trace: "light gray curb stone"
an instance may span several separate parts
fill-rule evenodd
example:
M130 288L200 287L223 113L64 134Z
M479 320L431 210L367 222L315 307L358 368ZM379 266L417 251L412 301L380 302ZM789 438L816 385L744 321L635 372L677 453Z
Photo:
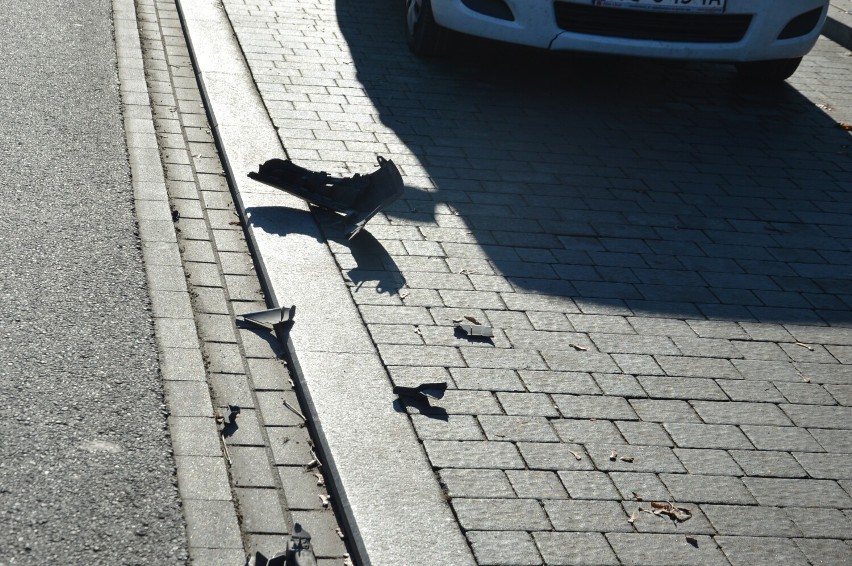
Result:
M220 443L212 412L212 403L206 381L196 329L173 223L170 219L170 209L157 142L146 82L134 0L113 0L113 13L117 48L120 91L125 111L125 125L136 212L152 303L162 376L165 382L166 399L170 414L169 429L174 450L179 488L183 502L190 556L198 564L240 564L244 553L239 526L231 495L231 489L222 459Z
M422 566L438 564L474 565L473 557L434 476L406 414L394 411L390 382L323 237L303 201L249 180L246 175L267 159L286 156L254 84L224 9L216 0L178 0L178 4L217 140L253 247L259 261L258 270L274 305L296 305L298 314L287 344L300 390L310 410L312 422L356 558L361 564Z

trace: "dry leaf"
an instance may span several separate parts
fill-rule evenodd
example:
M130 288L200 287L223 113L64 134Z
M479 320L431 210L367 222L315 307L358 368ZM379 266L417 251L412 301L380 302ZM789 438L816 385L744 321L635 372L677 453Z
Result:
M582 456L578 453L574 451L569 449L568 451L574 456L577 461L578 459L578 461L582 459Z
M633 490L632 494L635 500L640 501L640 502L643 501L643 498L634 491Z
M628 520L628 523L632 524L635 523L636 519L638 518L637 513L638 510L632 512Z
M686 536L686 542L692 546L696 548L698 548L698 540L694 537L690 536Z
M329 506L330 500L330 495L320 494L317 496L321 499L322 505L322 506L327 508Z
M336 532L340 539L344 539L345 537L345 536L343 532L339 527L338 529L337 527Z
M614 461L617 459L618 455L616 451L614 450L612 450L609 459L611 460L609 461Z
M579 345L573 344L569 344L569 346L578 351L586 351L589 349L587 348Z
M325 486L325 482L324 478L322 474L318 472L313 473L317 479L317 486L321 487Z
M464 318L465 319L471 322L476 325L480 325L480 322L475 318L473 316L465 315Z
M319 462L317 459L313 459L306 465L306 469L308 470L319 467Z
M693 516L690 510L685 508L676 506L671 503L652 502L651 505L654 509L653 514L660 516L664 515L667 516L673 520L679 522L683 522L688 520Z
M812 346L799 342L794 343L798 346L805 348L812 352L814 351L814 348Z
M852 131L852 124L842 123L840 123L838 124L840 128L846 131Z
M622 461L629 463L631 463L634 461L634 457L630 456L621 456L619 459Z

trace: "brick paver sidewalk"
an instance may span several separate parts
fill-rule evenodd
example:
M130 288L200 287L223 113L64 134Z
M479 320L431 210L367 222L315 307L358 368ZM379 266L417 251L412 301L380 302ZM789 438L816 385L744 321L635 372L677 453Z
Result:
M437 61L417 60L405 50L402 3L275 0L224 1L270 115L291 158L305 166L334 172L373 171L376 154L393 159L404 171L406 198L368 225L368 232L348 243L326 216L317 215L387 370L398 385L445 379L452 387L438 404L450 414L447 421L415 413L410 417L479 564L848 564L852 483L852 212L849 135L835 124L852 109L849 53L824 39L786 88L762 93L740 89L726 66L562 57L467 43L454 57ZM466 315L495 328L494 340L468 340L452 327ZM668 501L692 515L683 521L652 513Z

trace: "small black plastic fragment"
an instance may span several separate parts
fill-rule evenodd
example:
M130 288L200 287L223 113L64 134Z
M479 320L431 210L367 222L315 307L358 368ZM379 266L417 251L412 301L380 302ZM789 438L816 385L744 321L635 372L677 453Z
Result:
M311 543L311 535L301 527L300 523L295 523L292 533L285 552L276 554L274 557L268 559L260 552L256 552L254 556L249 556L244 566L316 566L317 564L314 552Z
M480 337L489 338L494 336L493 330L490 326L471 324L460 324L456 326L469 336L472 337Z
M236 317L240 321L258 326L265 329L269 329L278 324L291 321L295 313L295 306L289 307L277 307L267 310L243 314Z
M393 392L401 397L409 397L428 400L429 396L436 399L442 399L447 389L447 382L435 382L433 383L424 383L415 387L393 386Z

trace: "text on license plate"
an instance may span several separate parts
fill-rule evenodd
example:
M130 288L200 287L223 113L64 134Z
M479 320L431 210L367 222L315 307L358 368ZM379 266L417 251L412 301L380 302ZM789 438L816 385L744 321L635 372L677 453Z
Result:
M621 8L654 9L673 11L704 12L724 12L726 3L726 0L591 0L594 5L605 7Z

